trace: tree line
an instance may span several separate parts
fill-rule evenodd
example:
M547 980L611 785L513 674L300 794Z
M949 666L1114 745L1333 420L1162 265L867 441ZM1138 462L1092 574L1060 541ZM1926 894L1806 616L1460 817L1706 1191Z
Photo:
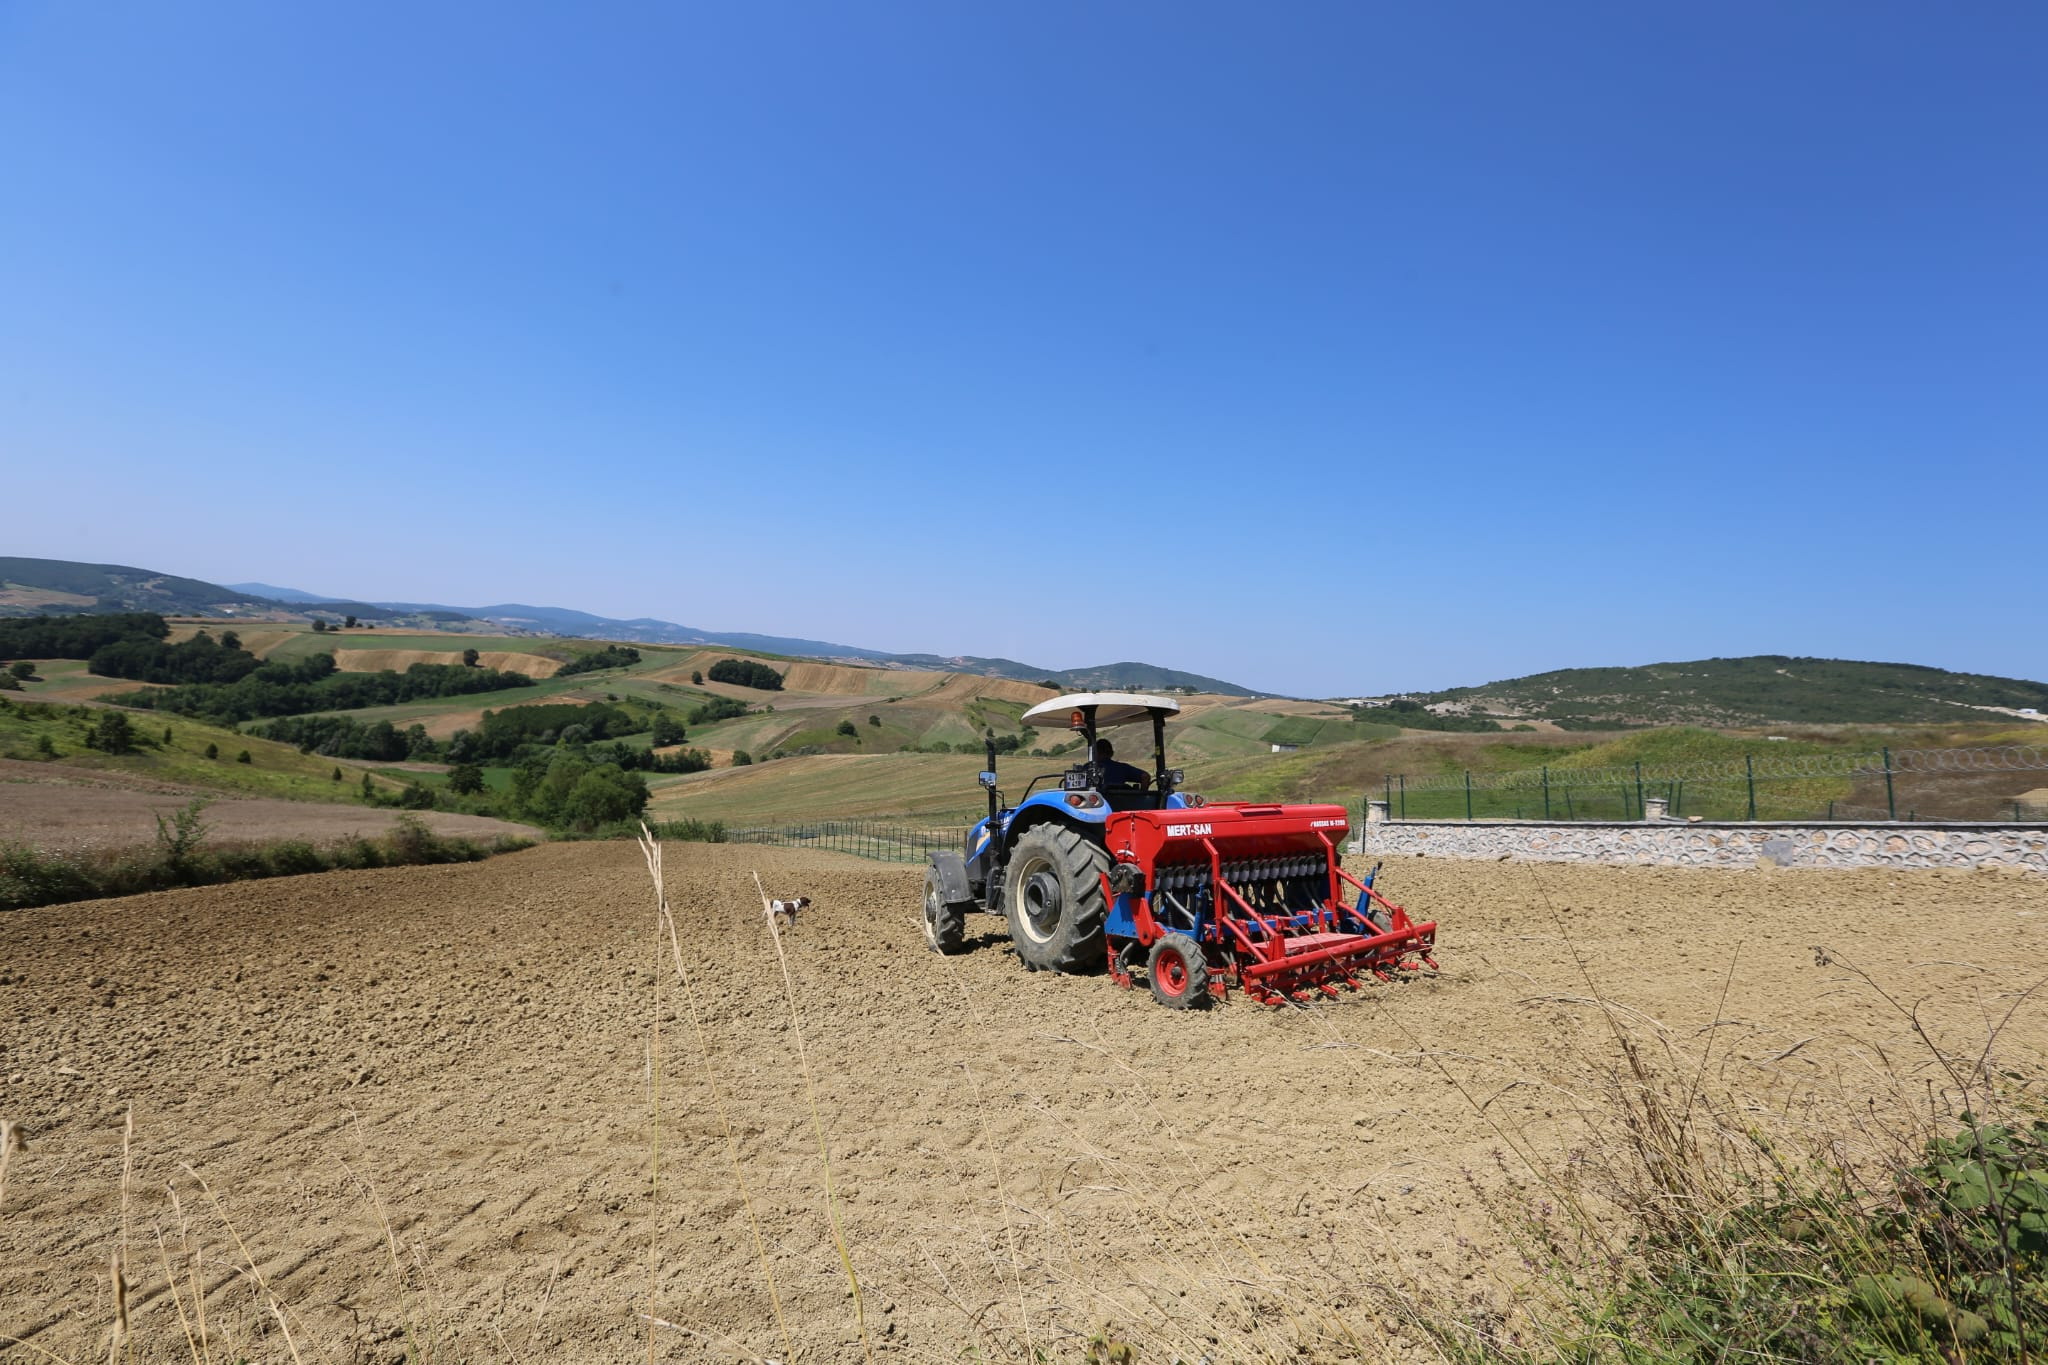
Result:
M630 647L613 645L588 653L580 655L560 667L553 676L562 677L610 668L630 666L639 662L641 656L637 650Z
M263 664L233 683L196 683L122 697L122 704L200 717L216 723L233 724L255 719L344 710L529 687L534 681L522 673L449 665L416 663L402 673L389 670L373 673L337 673L332 655L319 654L298 663L278 662Z
M170 628L162 616L156 613L120 613L0 619L0 659L89 659L101 648L132 637L160 641L168 636Z
M764 690L783 690L783 676L763 662L726 658L713 663L707 673L712 681Z

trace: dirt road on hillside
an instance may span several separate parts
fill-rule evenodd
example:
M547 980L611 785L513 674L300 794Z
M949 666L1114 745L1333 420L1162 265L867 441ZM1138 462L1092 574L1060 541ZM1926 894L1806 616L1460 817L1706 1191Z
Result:
M0 1334L29 1338L0 1361L107 1358L110 1256L125 1244L136 1359L187 1359L193 1282L205 1287L210 1358L313 1361L646 1359L740 1360L853 1361L864 1354L830 1222L803 1061L807 1057L867 1333L882 1360L1079 1359L1089 1334L1108 1328L1152 1361L1282 1355L1290 1342L1399 1356L1405 1342L1387 1286L1413 1287L1447 1310L1498 1302L1517 1268L1480 1195L1502 1187L1512 1144L1547 1158L1580 1144L1608 1056L1586 971L1638 1027L1690 1057L1709 1044L1707 1083L1769 1102L1757 1113L1797 1128L1916 1094L1933 1070L1906 1021L1840 962L1868 970L1942 1038L1975 1046L2048 962L2048 882L1962 874L1708 872L1404 861L1383 883L1395 898L1442 921L1442 979L1368 991L1313 1010L1171 1013L1102 980L1026 974L996 941L954 960L923 952L915 920L920 873L823 854L671 844L668 875L706 1049L656 939L645 872L631 845L570 843L456 867L344 872L29 911L0 918L0 1114L28 1132L0 1190ZM802 1021L801 1053L751 874L814 903L784 945ZM2048 1023L2038 1002L2016 1012L1996 1045L2011 1066L2039 1076ZM750 1201L775 1279L772 1301L747 1211ZM123 1120L135 1122L124 1195Z

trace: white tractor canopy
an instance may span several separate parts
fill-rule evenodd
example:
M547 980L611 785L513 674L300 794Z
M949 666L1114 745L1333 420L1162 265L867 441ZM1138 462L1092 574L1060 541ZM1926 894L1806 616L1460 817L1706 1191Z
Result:
M1168 697L1125 692L1101 692L1062 695L1033 706L1022 715L1023 723L1037 728L1058 729L1083 729L1084 725L1075 723L1076 716L1086 717L1092 709L1093 729L1103 729L1158 717L1164 718L1179 713L1178 703Z

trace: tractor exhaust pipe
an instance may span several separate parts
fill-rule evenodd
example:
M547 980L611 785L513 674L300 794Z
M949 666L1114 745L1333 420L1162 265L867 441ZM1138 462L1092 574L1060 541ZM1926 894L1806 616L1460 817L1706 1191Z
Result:
M996 768L996 748L993 736L985 733L984 739L985 755L985 771L991 776L986 786L989 818L991 822L990 835L994 835L993 822L999 811L999 798L993 778Z

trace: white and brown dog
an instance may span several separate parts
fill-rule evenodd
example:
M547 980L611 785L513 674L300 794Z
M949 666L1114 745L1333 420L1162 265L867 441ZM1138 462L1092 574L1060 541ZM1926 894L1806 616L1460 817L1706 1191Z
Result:
M767 903L767 915L775 925L794 929L797 920L798 912L811 904L811 898L801 896L791 899L772 899Z

